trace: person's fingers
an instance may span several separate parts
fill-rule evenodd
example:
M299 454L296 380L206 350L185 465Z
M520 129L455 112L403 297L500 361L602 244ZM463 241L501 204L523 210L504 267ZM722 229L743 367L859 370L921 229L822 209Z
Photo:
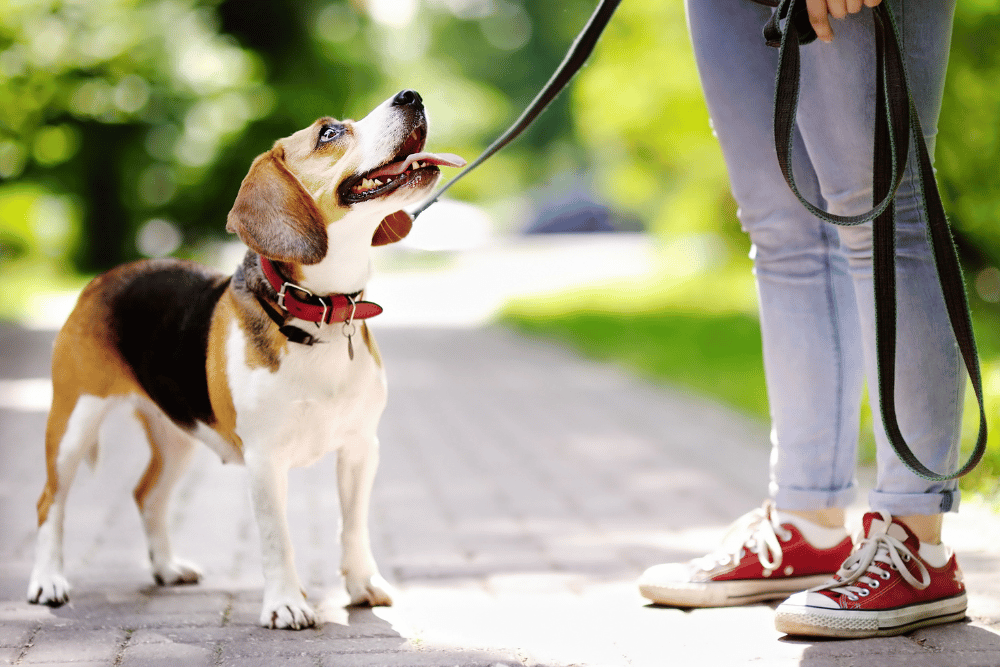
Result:
M830 9L827 0L807 0L807 7L810 23L816 33L818 39L825 42L830 42L833 38L833 32L829 22Z
M881 0L864 0L864 4L868 7L874 7L880 4L881 4Z
M852 14L860 12L863 6L863 0L847 0L846 4L846 8L847 12Z
M852 0L826 0L827 10L830 15L837 19L842 19L846 17L848 12L848 6Z

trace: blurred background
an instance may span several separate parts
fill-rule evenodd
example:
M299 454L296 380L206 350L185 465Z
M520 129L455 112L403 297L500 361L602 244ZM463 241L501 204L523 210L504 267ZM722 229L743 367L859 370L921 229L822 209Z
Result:
M90 275L130 259L171 255L209 261L229 269L235 261L224 220L251 160L274 142L323 115L358 118L402 87L419 90L431 116L430 150L473 158L516 118L551 74L595 7L595 0L536 2L512 0L274 0L267 2L171 0L8 1L0 4L0 266L5 288L0 294L0 319L30 326L55 326ZM483 305L477 321L496 320L532 335L561 339L588 355L625 365L650 378L690 389L766 420L767 413L748 241L740 230L698 85L681 3L676 0L624 1L586 68L528 132L449 192L449 200L430 208L406 243L380 254L386 285L404 274L408 285L422 285L421 276L446 276ZM990 419L1000 414L1000 227L997 223L1000 108L1000 0L963 0L959 5L937 153L938 175L966 272L981 351ZM985 495L996 495L1000 445L992 435L987 462L962 484ZM967 438L974 437L973 409L968 410Z

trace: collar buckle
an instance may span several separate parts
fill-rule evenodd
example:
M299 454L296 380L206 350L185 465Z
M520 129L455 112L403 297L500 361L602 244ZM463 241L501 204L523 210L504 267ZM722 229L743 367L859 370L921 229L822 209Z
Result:
M315 324L325 323L330 312L331 305L327 298L317 295L305 287L290 282L284 281L277 293L277 303L282 310L288 311L285 302L286 295L289 288L296 290L318 301L323 308L321 319Z

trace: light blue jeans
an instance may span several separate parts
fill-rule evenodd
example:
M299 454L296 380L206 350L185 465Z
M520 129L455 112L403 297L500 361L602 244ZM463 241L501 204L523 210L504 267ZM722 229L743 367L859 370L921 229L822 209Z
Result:
M855 496L860 403L866 377L877 407L871 225L840 227L818 221L795 198L780 173L775 154L772 118L777 49L765 46L760 32L771 11L747 0L687 0L689 28L712 124L722 149L743 229L749 234L759 300L765 371L772 420L771 495L779 509L812 510L846 506ZM956 469L965 375L946 315L925 227L911 148L910 166L897 197L897 254L898 324L896 400L900 428L917 457L937 473ZM841 20L831 19L835 41L802 47L802 85L793 158L794 173L801 192L815 204L835 214L852 215L870 210L874 104L874 39L870 9ZM955 0L883 0L891 3L901 34L911 88L931 154L940 109ZM869 499L871 508L900 515L956 511L960 498L956 483L929 483L908 471L892 450L876 413L877 481Z

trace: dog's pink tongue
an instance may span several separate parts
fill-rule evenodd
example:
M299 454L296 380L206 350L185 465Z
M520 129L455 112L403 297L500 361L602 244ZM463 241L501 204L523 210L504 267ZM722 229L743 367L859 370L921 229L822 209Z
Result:
M424 166L429 165L433 165L453 167L463 167L467 162L462 158L456 155L447 153L437 154L426 152L420 152L408 156L405 160L387 165L381 169L369 175L369 178L374 179L385 176L396 176L403 173L413 164L419 162Z

